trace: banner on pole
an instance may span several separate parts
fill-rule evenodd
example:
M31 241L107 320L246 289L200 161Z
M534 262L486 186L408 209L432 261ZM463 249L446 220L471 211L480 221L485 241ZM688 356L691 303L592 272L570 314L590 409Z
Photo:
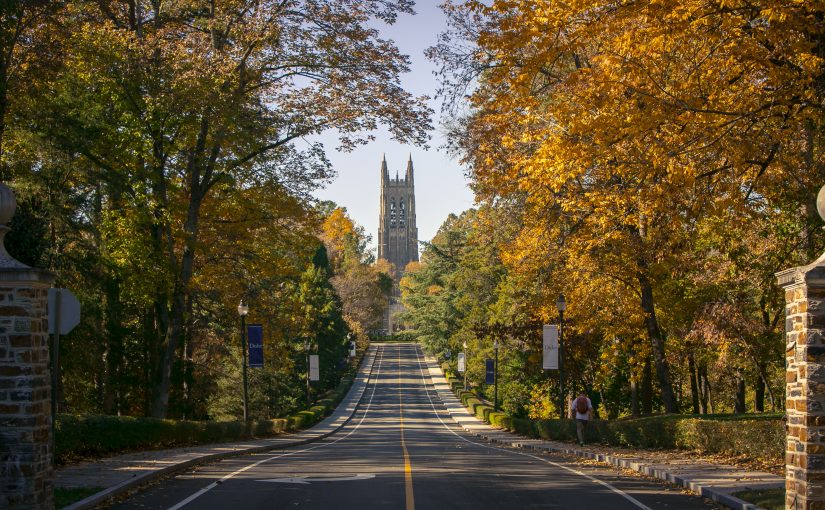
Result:
M558 370L559 345L558 338L558 325L543 325L543 370Z
M310 381L319 381L319 355L309 355L309 367Z
M259 324L250 324L247 328L248 350L248 366L251 368L263 368L264 364L263 343L263 327Z
M495 364L493 359L485 359L485 384L495 384Z
M465 372L465 353L461 352L459 354L458 352L457 363L457 368L458 372L463 373Z

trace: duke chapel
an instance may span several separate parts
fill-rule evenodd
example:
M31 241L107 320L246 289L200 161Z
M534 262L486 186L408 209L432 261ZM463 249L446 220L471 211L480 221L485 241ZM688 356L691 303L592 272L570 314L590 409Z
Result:
M378 258L386 260L395 266L395 281L388 311L385 315L384 328L389 332L399 329L394 319L395 315L403 309L400 300L399 283L407 263L419 260L415 207L413 164L410 156L404 178L399 178L397 172L395 178L390 178L385 156L381 165L380 212L378 236Z

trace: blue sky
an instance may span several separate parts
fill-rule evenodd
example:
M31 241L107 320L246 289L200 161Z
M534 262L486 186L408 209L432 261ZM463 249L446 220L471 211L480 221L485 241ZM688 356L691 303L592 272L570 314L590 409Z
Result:
M336 151L335 137L331 134L320 137L327 148L327 154L338 174L337 179L325 188L313 194L320 199L333 201L346 208L351 217L373 237L373 249L378 228L380 168L382 158L385 153L390 173L394 178L396 171L403 177L409 155L412 155L415 172L417 226L420 240L429 241L450 213L459 213L473 206L473 195L464 176L464 170L439 147L444 143L439 116L440 105L431 99L430 106L436 112L433 121L435 128L431 134L430 149L400 144L392 140L384 129L374 133L376 140L349 153ZM424 55L425 50L436 43L438 34L446 28L446 18L438 6L439 0L424 0L415 5L416 16L402 15L394 25L381 27L381 38L394 40L401 52L408 55L411 61L410 72L402 76L402 86L415 96L425 95L434 98L438 83L433 73L436 68Z

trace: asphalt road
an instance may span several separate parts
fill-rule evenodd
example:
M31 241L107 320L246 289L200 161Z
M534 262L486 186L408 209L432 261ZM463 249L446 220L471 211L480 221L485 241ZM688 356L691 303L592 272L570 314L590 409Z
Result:
M714 504L657 481L619 474L615 469L556 456L534 454L491 445L462 433L452 422L428 382L420 349L414 344L380 344L372 378L357 413L341 431L323 441L290 449L229 459L170 478L112 507L122 509L209 510L306 509L360 510L373 509L598 509L621 510L667 509L672 510L717 508Z

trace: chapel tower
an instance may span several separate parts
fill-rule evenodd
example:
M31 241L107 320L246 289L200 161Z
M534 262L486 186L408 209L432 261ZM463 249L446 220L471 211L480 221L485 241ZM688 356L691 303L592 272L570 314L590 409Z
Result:
M416 225L413 164L410 154L404 178L399 178L397 172L395 178L390 177L385 156L381 165L380 210L378 237L378 258L391 262L396 269L395 283L388 314L385 320L385 329L391 332L396 328L393 319L394 314L401 310L399 282L408 263L419 260L418 251L418 234Z

